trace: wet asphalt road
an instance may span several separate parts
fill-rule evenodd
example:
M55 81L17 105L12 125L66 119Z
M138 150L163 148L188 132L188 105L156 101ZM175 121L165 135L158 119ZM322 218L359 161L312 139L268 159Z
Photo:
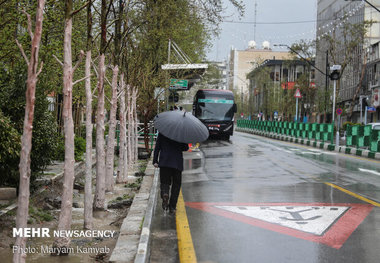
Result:
M182 189L195 252L198 262L373 262L379 262L380 254L380 211L378 206L380 202L380 162L317 149L268 139L263 137L236 132L230 141L213 140L202 144L200 151L185 154L185 170L183 174ZM157 219L157 214L154 219L167 229L172 242L168 247L172 250L175 245L173 235L169 230L175 227L173 218ZM160 249L162 255L167 255L174 262L178 261L178 255L174 252L167 253ZM156 255L154 262L166 262L164 258ZM163 243L153 239L153 245ZM157 230L156 235L165 235Z

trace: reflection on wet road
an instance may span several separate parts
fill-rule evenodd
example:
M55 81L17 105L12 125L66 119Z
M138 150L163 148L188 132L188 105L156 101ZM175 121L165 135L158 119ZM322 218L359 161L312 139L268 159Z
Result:
M378 226L380 219L379 205L380 195L380 162L317 149L236 132L230 141L209 141L202 144L200 151L189 152L185 156L185 170L183 174L183 191L191 232L198 261L223 262L378 262L379 253L380 230Z

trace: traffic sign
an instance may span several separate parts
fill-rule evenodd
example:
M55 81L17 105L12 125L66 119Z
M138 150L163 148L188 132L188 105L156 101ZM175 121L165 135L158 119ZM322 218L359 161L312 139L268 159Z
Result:
M297 98L302 98L302 96L299 89L297 89L295 94L294 97Z
M341 110L343 109L339 108L336 110L336 114L339 115L341 115L343 111Z
M170 79L170 84L169 88L172 89L187 89L188 85L188 80L174 79Z
M369 204L345 203L336 203L332 204L328 203L205 203L187 202L186 206L254 226L262 228L309 241L321 243L337 249L341 248L344 243L372 210L373 206Z
M367 112L376 112L376 108L374 107L367 106Z

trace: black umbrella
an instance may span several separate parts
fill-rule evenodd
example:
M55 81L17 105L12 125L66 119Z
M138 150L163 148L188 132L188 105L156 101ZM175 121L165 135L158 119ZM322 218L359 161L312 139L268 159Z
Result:
M154 119L154 125L157 130L162 134L167 137L175 141L185 143L195 143L205 141L209 136L209 132L206 126L199 120L190 113L186 112L178 111L168 111L158 114Z

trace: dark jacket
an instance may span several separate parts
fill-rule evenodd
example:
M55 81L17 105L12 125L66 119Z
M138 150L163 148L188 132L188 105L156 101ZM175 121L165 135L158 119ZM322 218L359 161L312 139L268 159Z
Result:
M182 151L187 151L189 148L187 144L174 141L170 139L159 133L156 142L154 153L153 164L158 163L158 167L165 167L174 168L180 171L183 171L183 156Z

